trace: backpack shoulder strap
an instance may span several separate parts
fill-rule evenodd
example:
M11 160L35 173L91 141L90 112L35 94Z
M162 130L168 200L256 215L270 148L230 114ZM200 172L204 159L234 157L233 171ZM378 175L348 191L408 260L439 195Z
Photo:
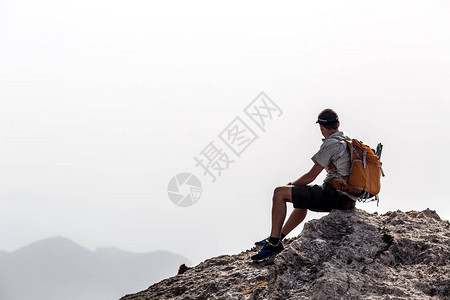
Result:
M352 143L353 140L351 139L346 139L338 137L333 137L333 139L334 139L347 142L348 143Z
M337 140L346 142L347 148L350 152L351 154L352 144L353 140L350 139L350 140L342 138L336 137L334 137L332 138Z

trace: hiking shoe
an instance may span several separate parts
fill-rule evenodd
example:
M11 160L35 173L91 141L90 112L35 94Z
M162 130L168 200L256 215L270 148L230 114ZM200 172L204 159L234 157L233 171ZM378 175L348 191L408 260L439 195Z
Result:
M260 241L255 242L254 245L259 247L263 247L268 243L269 239L269 237L266 238Z
M267 241L267 242L263 247L257 254L252 256L251 259L254 261L259 261L272 256L276 255L282 251L284 250L284 248L281 242L278 242L278 244L274 245Z
M254 245L260 247L264 247L268 242L270 237L268 237L260 241L255 242ZM282 239L279 240L282 241Z

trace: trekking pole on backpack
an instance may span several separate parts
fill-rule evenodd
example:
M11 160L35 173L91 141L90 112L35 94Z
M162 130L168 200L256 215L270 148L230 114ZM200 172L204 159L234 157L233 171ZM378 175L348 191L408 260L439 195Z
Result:
M380 142L377 146L375 154L380 158L381 158L382 148L383 150L383 146ZM379 169L381 169L381 173L384 178L385 176L385 175L382 168Z
M380 158L381 158L381 154L383 147L384 146L380 143L378 143L375 154Z
M375 154L377 155L379 159L381 158L382 148L383 150L383 145L380 143L378 143ZM379 198L377 194L375 197L375 199L377 202L377 208L379 203ZM386 175L384 173L382 167L380 167L380 170L383 177Z

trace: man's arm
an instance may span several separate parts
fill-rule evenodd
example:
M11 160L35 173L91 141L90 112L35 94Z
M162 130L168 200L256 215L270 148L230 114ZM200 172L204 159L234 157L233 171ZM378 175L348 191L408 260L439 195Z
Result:
M315 180L315 179L321 172L321 171L325 168L320 165L321 164L315 163L309 172L308 172L302 176L298 179L293 182L292 183L292 184L297 185L305 185L310 183Z

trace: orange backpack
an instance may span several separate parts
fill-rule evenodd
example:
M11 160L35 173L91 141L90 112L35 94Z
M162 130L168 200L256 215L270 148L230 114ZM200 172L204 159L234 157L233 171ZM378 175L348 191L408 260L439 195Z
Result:
M378 201L378 193L380 192L381 184L381 175L385 176L381 168L382 164L380 160L381 152L381 148L377 150L377 154L368 146L356 139L348 140L340 138L335 138L347 143L348 148L350 155L351 166L350 171L350 175L346 176L337 177L331 180L330 185L338 190L348 193L359 198L357 199L366 203L370 198L375 197L372 201ZM335 169L335 165L331 165L331 169Z

